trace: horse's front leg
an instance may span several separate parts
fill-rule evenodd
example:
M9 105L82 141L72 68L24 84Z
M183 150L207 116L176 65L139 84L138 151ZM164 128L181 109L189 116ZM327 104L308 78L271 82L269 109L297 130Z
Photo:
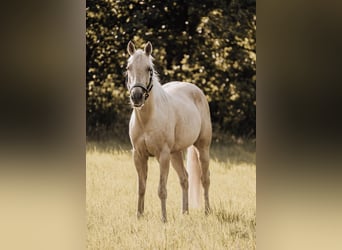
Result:
M135 150L133 150L133 154L134 162L137 172L138 176L138 200L137 215L138 219L144 212L144 199L146 187L147 173L147 165L148 157L140 154Z
M159 197L161 201L162 219L163 222L167 222L166 206L167 192L167 188L166 188L169 170L170 162L170 152L167 150L163 150L165 151L162 151L158 158L159 163L160 167L160 178L158 192Z
M183 159L183 155L182 151L180 151L171 154L171 162L179 177L180 182L182 189L182 210L183 214L189 213L188 212L188 192L189 188L188 179L188 174L184 166Z

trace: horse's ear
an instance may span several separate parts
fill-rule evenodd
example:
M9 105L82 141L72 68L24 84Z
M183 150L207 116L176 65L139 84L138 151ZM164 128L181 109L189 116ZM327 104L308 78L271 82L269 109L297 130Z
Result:
M150 56L152 53L152 44L149 42L147 42L144 48L144 50L147 56Z
M136 51L135 46L132 41L129 41L128 45L127 46L127 50L129 54L129 55L133 55L135 52Z

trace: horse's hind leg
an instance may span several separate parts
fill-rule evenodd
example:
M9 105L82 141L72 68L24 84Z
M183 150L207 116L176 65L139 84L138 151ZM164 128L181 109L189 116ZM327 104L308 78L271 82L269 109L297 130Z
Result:
M204 189L205 209L205 213L208 214L210 213L209 194L210 179L209 162L209 145L204 145L199 143L195 145L198 150L199 154L199 159L201 164L202 174L201 179L202 185Z
M148 157L139 155L134 149L133 153L134 163L137 171L138 177L138 200L137 215L138 219L144 212L144 199L146 187L147 173L147 163Z
M179 177L180 184L182 188L182 212L184 213L188 213L188 190L189 186L188 181L188 175L186 170L184 166L182 150L171 154L171 162Z

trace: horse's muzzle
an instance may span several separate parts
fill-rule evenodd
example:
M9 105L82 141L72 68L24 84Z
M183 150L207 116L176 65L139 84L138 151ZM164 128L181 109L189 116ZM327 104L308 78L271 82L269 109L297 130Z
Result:
M135 88L131 90L130 97L132 103L134 107L140 107L144 104L145 100L145 94L142 88Z

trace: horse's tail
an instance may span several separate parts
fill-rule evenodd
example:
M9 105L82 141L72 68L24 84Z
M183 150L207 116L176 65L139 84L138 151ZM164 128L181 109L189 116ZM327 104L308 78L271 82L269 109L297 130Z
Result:
M198 152L194 146L190 146L187 151L187 170L189 177L189 203L190 207L194 208L198 208L200 206L201 202L201 190L202 192L201 183L201 169L200 165Z

